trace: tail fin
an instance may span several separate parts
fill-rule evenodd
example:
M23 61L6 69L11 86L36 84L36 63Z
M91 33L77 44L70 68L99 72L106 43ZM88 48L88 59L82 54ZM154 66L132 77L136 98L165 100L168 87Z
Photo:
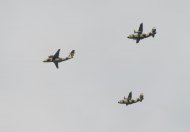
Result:
M144 99L144 95L141 93L139 97L140 102Z
M74 57L75 51L76 50L72 50L69 55L68 58L70 58L70 59Z
M156 33L156 28L152 28L151 34L153 38L154 37Z

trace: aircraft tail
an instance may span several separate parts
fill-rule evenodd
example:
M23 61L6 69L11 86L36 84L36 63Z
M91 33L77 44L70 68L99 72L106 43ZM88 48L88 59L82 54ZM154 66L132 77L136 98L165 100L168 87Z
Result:
M156 28L152 28L151 35L153 38L155 36L156 32Z
M68 58L70 59L74 57L75 51L76 50L72 50L69 55Z
M140 102L144 99L144 95L141 93L139 97Z

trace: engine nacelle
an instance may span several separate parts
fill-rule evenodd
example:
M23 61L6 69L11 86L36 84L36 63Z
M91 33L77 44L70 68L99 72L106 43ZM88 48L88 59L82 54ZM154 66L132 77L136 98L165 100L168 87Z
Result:
M136 31L134 29L134 33L138 33L137 34L142 32Z
M53 58L55 56L51 55L49 56L47 57L49 58Z

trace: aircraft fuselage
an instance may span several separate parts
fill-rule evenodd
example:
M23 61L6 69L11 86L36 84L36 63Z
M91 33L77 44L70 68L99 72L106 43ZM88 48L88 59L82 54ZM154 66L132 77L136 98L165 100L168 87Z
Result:
M134 99L129 100L126 99L118 101L119 104L126 104L127 105L139 102L139 101L143 101L139 99L134 100Z
M69 59L68 57L64 58L54 58L56 59L52 58L49 58L43 61L44 62L60 62L65 61Z
M128 105L139 102L142 102L143 98L144 100L144 95L142 94L140 94L139 98L135 99L125 98L124 96L124 99L117 102L120 104L123 104Z
M149 34L131 34L127 37L130 39L136 39L134 40L138 39L142 39L152 36L152 33L147 33Z

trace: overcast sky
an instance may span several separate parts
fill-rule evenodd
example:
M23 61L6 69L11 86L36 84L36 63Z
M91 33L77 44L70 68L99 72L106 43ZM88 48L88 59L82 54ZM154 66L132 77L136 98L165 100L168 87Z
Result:
M0 131L3 132L141 132L190 132L190 113L190 68L190 23L190 1L188 0L120 0L7 0L1 0L0 3L0 74ZM134 41L127 38L127 35L133 33L134 29L138 29L140 22L144 22L144 33L149 32L155 26L157 30L156 38L151 37L143 40L137 45ZM53 63L43 63L42 61L50 55L54 54L60 48L60 57L64 57L68 55L70 51L74 49L76 53L73 59L59 64L59 69L56 69ZM125 96L132 90L134 99L143 91L145 98L143 102L128 106L123 105L116 103Z

